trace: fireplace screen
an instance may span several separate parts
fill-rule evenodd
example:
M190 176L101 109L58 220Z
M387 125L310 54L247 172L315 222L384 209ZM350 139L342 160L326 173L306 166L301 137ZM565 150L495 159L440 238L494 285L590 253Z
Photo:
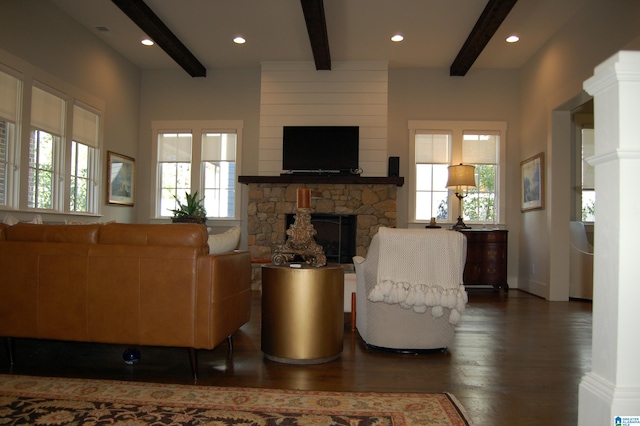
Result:
M311 215L311 222L316 232L315 239L318 244L323 247L327 259L327 263L352 263L352 258L356 253L356 215L346 215L315 213ZM286 218L286 230L294 223L294 214L288 214Z

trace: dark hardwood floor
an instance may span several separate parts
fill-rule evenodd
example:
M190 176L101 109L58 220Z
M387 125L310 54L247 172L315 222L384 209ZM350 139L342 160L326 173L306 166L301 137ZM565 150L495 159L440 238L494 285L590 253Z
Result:
M234 352L229 356L226 342L212 351L199 351L200 372L197 384L208 386L258 387L317 390L397 392L450 392L460 400L477 426L510 425L577 424L579 382L591 363L591 303L583 301L549 302L518 290L510 290L507 296L489 289L469 289L470 303L457 330L455 342L447 352L418 355L402 355L370 350L362 342L357 333L350 331L349 316L345 317L344 351L338 360L320 365L292 365L276 363L265 359L260 349L260 292L254 292L252 318L234 337ZM121 361L126 346L15 339L15 365L10 368L7 351L0 351L0 373L189 384L193 383L186 349L142 347L140 362L132 367Z

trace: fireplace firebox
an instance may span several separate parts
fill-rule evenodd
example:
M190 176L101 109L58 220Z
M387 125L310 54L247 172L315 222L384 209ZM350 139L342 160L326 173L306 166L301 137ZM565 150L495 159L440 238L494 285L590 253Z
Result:
M323 247L327 259L327 263L334 263L347 264L352 263L352 259L356 254L356 244L357 216L325 213L311 213L311 223L316 231L315 239L318 244ZM286 214L286 230L294 223L294 214Z

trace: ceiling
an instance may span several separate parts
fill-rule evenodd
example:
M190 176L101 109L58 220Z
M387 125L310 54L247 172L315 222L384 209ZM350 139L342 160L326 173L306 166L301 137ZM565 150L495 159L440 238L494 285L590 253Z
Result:
M324 11L331 61L388 61L390 68L450 68L487 4L487 0L324 0ZM313 61L314 57L300 0L145 0L146 5L153 11L206 69L259 67L263 61ZM518 0L473 64L473 69L519 68L586 4L589 0ZM145 47L139 42L146 35L110 0L49 0L143 70L181 68L160 46ZM520 42L513 44L506 43L504 38L514 33L520 36ZM390 37L397 33L404 34L405 40L399 43L391 42ZM241 34L248 42L237 46L231 39Z

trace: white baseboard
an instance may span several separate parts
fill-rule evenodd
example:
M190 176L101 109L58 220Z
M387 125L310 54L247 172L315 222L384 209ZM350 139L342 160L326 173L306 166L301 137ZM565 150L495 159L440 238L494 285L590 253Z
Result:
M612 383L592 372L588 372L583 378L579 387L579 409L578 426L591 426L614 425L616 417L638 417L640 420L640 387L617 387Z

